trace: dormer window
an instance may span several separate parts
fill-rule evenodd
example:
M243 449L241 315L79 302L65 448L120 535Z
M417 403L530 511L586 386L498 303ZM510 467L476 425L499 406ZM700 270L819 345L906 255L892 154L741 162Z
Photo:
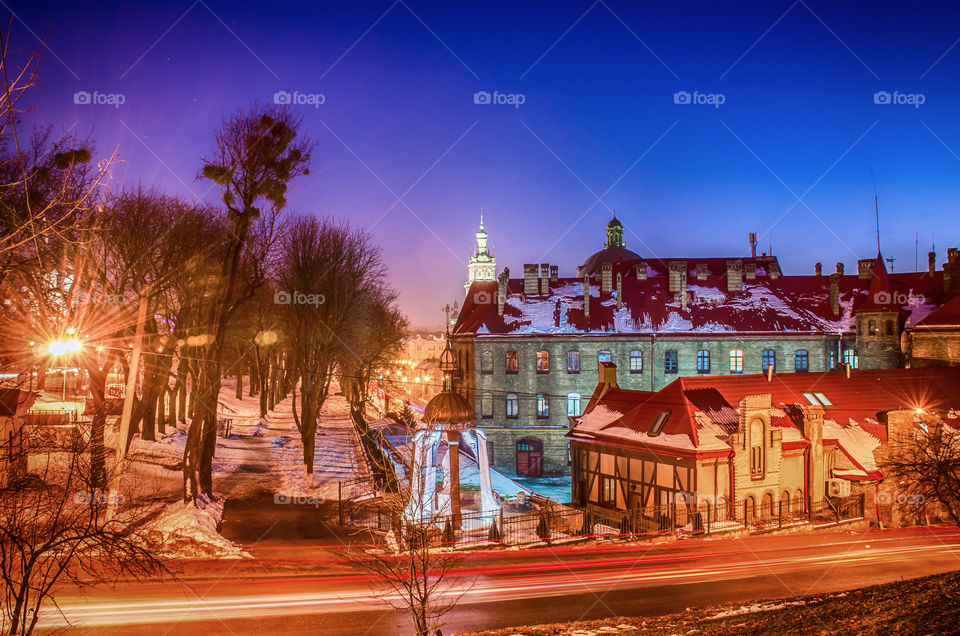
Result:
M661 410L647 434L652 437L659 435L668 419L671 413L669 410Z

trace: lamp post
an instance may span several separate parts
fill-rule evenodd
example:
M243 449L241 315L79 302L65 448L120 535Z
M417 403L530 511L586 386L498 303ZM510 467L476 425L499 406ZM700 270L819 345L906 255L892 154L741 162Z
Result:
M58 339L50 341L47 345L47 353L55 359L62 359L73 355L81 351L83 347L83 343L75 337L76 330L72 327L66 330L66 334L72 337L65 339ZM66 367L61 367L62 376L61 389L62 396L61 401L65 404L66 380Z

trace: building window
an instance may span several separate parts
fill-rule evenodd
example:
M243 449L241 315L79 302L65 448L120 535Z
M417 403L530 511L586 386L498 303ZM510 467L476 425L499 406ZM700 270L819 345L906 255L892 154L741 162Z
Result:
M828 359L829 369L834 371L837 367L836 352L831 349L829 352Z
M481 373L486 374L493 374L493 351L487 350L482 352L481 359Z
M775 351L771 349L764 349L762 352L762 371L765 372L767 371L768 367L772 367L775 372L776 368L776 358Z
M664 356L664 373L671 374L676 374L678 370L678 355L676 350L666 350Z
M730 351L730 374L743 374L743 351L738 349L734 349Z
M750 426L750 447L751 449L750 458L751 477L762 477L764 473L764 424L762 420L758 419L754 419Z
M493 417L493 394L489 392L484 392L481 397L481 418L489 419Z
M598 354L598 362L612 362L612 355L610 351L600 351Z
M707 350L697 350L697 373L702 374L710 374L710 352Z
M631 350L630 352L629 365L630 373L637 374L643 372L643 352L640 350Z
M514 374L518 373L518 351L507 351L505 361L505 372L508 374Z
M649 436L656 436L660 434L671 413L669 410L664 410L659 412L659 413L651 427L648 433Z
M869 320L868 325L868 335L872 336L877 335L877 324L875 320Z
M537 373L543 374L549 372L549 352L545 350L538 350L536 356L536 367Z
M851 367L851 368L856 369L858 368L858 357L853 349L846 349L843 353L843 362Z
M616 481L611 477L602 477L602 499L603 503L613 504L616 499Z
M508 393L505 398L506 408L506 417L509 419L517 419L519 410L518 396L514 393Z
M892 320L887 320L885 324L885 335L889 336L894 335L894 324Z
M537 419L545 419L549 417L549 397L545 394L537 394Z
M809 359L807 350L802 349L795 351L795 372L805 372L809 370Z
M567 415L571 417L575 417L580 415L580 405L581 397L579 393L569 393L567 396Z
M580 371L580 352L575 350L567 351L567 374L578 374Z

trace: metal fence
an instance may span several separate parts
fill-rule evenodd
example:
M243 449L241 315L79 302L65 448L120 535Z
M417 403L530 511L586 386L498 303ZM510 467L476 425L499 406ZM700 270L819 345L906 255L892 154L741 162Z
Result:
M750 500L728 504L689 506L656 506L622 511L554 505L532 512L506 516L502 511L461 513L458 525L452 515L436 515L429 521L427 536L439 545L475 546L499 544L513 546L555 542L590 537L606 540L634 540L667 536L703 536L745 530L752 533L772 531L791 525L836 523L863 517L865 501L863 494L842 498L828 498L811 504L805 501L781 502L754 505ZM363 526L381 532L401 532L404 523L394 511L397 506L386 506L378 497L361 501L345 499L340 500L341 525Z

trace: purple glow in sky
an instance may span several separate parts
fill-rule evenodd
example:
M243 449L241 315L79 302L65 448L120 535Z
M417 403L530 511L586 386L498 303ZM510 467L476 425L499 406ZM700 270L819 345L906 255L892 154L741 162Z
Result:
M922 267L934 232L940 257L960 239L956 218L960 164L960 125L956 113L960 64L956 10L937 3L871 3L869 10L826 2L701 3L563 2L554 3L464 2L241 3L205 0L140 4L113 2L69 3L15 0L4 6L14 13L13 45L26 53L45 36L47 48L27 121L94 136L100 157L118 146L124 161L114 172L113 188L142 183L180 196L216 201L216 193L195 177L221 115L288 93L316 146L311 174L296 181L289 196L289 210L344 218L369 229L383 248L392 282L415 326L437 326L445 303L461 299L469 254L481 207L499 265L520 273L523 262L555 262L564 277L602 244L604 225L616 209L628 247L645 256L725 256L745 253L747 232L759 232L761 249L772 246L787 273L812 273L814 261L852 263L875 253L873 170L878 183L883 249L898 271L913 270L917 233Z

